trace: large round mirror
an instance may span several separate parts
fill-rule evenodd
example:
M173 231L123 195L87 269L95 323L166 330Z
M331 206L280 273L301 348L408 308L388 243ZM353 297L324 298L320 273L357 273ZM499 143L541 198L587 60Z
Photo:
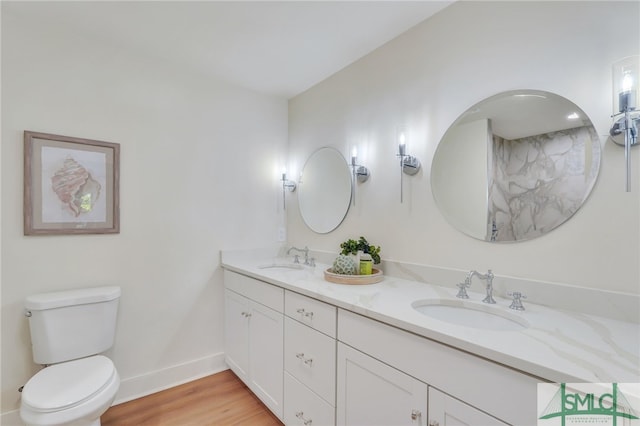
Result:
M306 225L315 232L323 234L336 229L344 219L350 206L352 190L351 185L351 176L348 164L342 154L334 148L324 147L314 152L305 163L300 179L298 190L299 210Z
M431 179L432 191L438 207L449 222L459 230L477 239L495 242L511 242L531 239L545 234L568 220L583 204L594 186L600 165L601 147L596 130L584 112L569 100L548 92L528 90L501 93L478 103L467 110L450 126L437 147L432 164Z

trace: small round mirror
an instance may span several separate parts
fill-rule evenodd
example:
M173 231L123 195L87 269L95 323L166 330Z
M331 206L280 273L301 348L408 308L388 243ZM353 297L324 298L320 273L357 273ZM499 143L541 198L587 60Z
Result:
M342 154L334 148L324 147L314 152L305 163L298 186L298 200L300 213L306 225L315 232L322 234L331 232L339 226L346 216L351 202L352 187L351 176L348 164Z
M597 132L586 114L572 102L560 96L548 92L529 90L520 90L501 93L482 101L465 111L449 128L438 145L433 160L431 175L432 192L439 208L448 221L459 230L477 239L494 242L511 242L532 239L551 231L569 219L583 204L592 190L599 171L601 147Z

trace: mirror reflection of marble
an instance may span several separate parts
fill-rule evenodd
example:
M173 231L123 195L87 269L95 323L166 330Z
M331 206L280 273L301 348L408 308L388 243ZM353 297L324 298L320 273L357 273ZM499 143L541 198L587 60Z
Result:
M317 233L323 234L331 232L339 226L345 218L351 204L352 186L351 173L348 165L344 157L338 150L328 147L323 147L311 154L304 166L298 186L298 200L300 213L306 225L312 230Z
M600 164L601 148L599 136L586 114L569 100L549 92L529 90L520 90L501 93L480 102L468 109L450 126L437 147L432 164L431 181L432 191L437 205L450 224L471 237L490 242L512 242L532 239L551 231L569 219L585 202L596 181Z

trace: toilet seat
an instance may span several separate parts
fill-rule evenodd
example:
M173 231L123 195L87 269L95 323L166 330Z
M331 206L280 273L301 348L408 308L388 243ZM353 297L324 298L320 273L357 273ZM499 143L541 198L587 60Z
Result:
M103 391L107 387L111 386L114 379L119 380L114 365L110 359L101 355L66 362L45 368L32 377L25 386L22 393L22 404L28 406L30 410L42 413L59 411L69 409L84 403Z

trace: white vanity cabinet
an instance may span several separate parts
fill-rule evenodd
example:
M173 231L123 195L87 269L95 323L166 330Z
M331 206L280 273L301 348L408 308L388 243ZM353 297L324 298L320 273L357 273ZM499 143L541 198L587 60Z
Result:
M397 424L450 424L490 425L513 424L520 425L537 424L537 383L543 380L481 358L345 310L338 309L338 332L339 348L338 355L337 402L338 424L357 424L365 414L362 410L392 410L383 402L389 398L396 401L391 405L402 407ZM354 409L354 402L359 395L371 395L370 402L362 401L362 407ZM363 425L380 416L364 417ZM422 396L422 406L414 398L414 394ZM412 417L416 417L415 423L407 422ZM419 423L418 411L423 416ZM385 389L385 396L379 393Z
M285 315L284 359L285 379L284 398L285 402L284 421L286 425L330 425L335 424L336 330L336 307L288 290L285 293Z
M225 361L234 372L260 399L275 415L283 419L284 380L283 373L284 305L284 289L240 274L225 270L224 274L225 288Z
M537 423L537 384L544 380L492 361L489 354L481 357L330 304L229 270L225 270L225 304L226 360L229 366L265 404L277 416L287 425L421 425L426 426L465 425L527 425Z
M337 398L337 424L343 426L359 425L368 426L380 425L435 426L479 426L506 426L507 424L424 383L388 365L342 343L338 343Z

